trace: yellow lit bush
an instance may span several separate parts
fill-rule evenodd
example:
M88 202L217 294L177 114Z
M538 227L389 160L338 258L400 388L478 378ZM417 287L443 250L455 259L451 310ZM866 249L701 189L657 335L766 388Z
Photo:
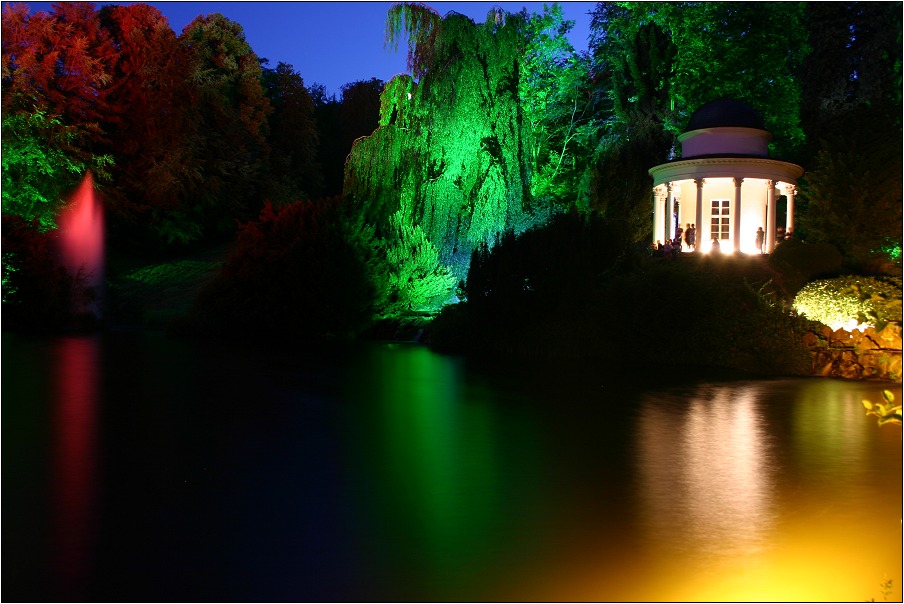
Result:
M794 298L793 307L797 313L829 326L833 329L843 328L849 330L856 328L863 329L869 326L881 328L889 322L900 322L902 309L901 297L901 280L897 278L882 278L851 276L815 281L804 286Z

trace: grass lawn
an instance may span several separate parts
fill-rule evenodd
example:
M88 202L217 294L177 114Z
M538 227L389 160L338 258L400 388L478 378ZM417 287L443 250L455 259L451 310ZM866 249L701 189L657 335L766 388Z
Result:
M120 259L117 269L110 272L107 282L107 311L108 323L116 327L164 329L171 320L187 313L197 293L222 267L230 251L230 245L221 245L216 247L195 252L182 257L158 262L147 262Z

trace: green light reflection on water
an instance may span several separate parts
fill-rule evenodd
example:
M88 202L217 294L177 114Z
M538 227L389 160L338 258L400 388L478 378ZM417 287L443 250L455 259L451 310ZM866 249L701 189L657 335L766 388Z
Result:
M525 409L498 404L498 393L465 372L460 360L439 355L419 346L399 346L390 351L375 348L353 386L359 396L366 392L372 403L355 421L366 419L357 431L363 441L357 444L370 454L355 456L367 466L357 470L358 476L367 475L367 489L358 511L369 524L370 546L385 548L382 573L388 578L402 568L409 569L395 589L413 597L469 599L485 592L507 569L513 571L519 537L526 534L542 481L537 481L536 428Z

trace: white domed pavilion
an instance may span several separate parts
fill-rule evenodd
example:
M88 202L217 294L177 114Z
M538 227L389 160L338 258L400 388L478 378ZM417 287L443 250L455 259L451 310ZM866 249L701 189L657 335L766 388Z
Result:
M694 113L685 131L677 138L683 148L681 158L653 167L648 171L654 181L654 219L653 242L674 239L677 225L696 224L696 250L705 253L711 250L713 239L719 239L721 252L761 253L756 244L757 228L765 230L765 252L771 253L776 243L776 209L777 201L782 193L788 199L784 232L791 232L794 227L794 199L797 181L804 171L800 166L768 157L768 143L772 135L764 129L762 117L747 104L733 99L720 99L704 104Z

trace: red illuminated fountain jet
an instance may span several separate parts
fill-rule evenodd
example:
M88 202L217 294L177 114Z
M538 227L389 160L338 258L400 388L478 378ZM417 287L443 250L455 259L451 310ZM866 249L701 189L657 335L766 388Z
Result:
M62 264L74 281L72 305L71 310L78 323L97 323L102 317L102 304L104 280L104 216L101 201L93 186L93 175L88 171L66 207L61 212L58 219L59 229L59 257Z

